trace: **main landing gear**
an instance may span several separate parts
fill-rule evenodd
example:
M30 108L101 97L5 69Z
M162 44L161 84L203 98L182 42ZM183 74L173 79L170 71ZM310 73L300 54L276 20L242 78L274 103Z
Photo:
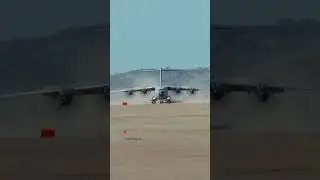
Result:
M171 97L167 97L166 99L159 99L159 103L161 104L165 103L169 104L172 103ZM153 103L151 104L156 104L156 103L158 99L157 99L153 97L151 101Z

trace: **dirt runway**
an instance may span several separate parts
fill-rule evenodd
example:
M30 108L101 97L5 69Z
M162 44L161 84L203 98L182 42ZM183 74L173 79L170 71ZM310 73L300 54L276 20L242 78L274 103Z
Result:
M50 99L44 98L41 96L27 96L23 97L6 99L0 101L0 113L1 117L0 138L0 179L36 179L40 178L45 179L56 179L61 180L68 179L75 179L80 180L85 179L100 180L109 178L109 113L108 102L104 102L101 97L86 97L76 98L74 104L68 109L57 109L57 104ZM52 139L40 139L40 128L48 127L56 129L56 138Z
M111 161L111 179L117 180L136 179L142 180L146 179L161 180L165 179L170 180L182 179L186 180L203 179L201 180L210 179L209 165L210 163L210 139L209 134L210 132L209 115L210 117L209 104L200 104L183 103L179 104L131 105L126 107L118 106L111 106L111 144L111 151L110 155Z
M212 171L211 176L213 179L222 180L226 179L231 180L235 179L248 180L259 179L263 180L276 179L293 179L297 180L304 179L319 179L320 175L320 160L319 155L320 149L319 142L320 138L319 131L319 112L318 108L319 97L309 92L297 93L284 94L270 98L270 101L266 104L259 103L255 97L246 94L234 93L219 103L216 102L211 104L211 125L226 125L230 128L226 130L213 130L211 135L212 147L211 145L212 155Z
M320 175L320 158L319 153L320 149L319 142L320 138L319 134L313 133L253 133L223 132L217 132L213 134L212 153L212 170L211 175L213 179L231 179L229 180L238 179L244 180L251 179L260 179L264 180L275 179L293 179L297 180L308 179L319 179Z

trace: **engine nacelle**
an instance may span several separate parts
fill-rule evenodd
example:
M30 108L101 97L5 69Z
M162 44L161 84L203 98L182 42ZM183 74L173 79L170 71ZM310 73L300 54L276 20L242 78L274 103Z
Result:
M211 86L210 87L211 95L214 100L221 100L224 96L225 98L226 93L225 92L221 86L222 85L218 84L215 83Z
M223 92L215 91L213 91L211 95L214 100L221 100L225 95Z
M128 96L133 96L134 95L134 91L127 91L126 94Z
M73 100L74 95L74 91L71 89L67 89L69 90L62 90L60 93L60 105L64 106L68 106L71 105L71 104Z
M196 91L195 89L191 89L190 91L189 89L189 94L192 95L193 95L197 92Z
M257 89L256 94L259 100L259 101L263 102L267 102L270 96L270 93L269 93L265 90L264 85L259 84L257 87Z
M266 92L260 91L262 92L259 92L256 94L259 100L259 101L263 102L267 102L270 96L270 94Z
M103 96L104 94L104 100L109 101L110 101L110 88L108 87L104 87L103 92L104 92Z
M142 95L146 95L150 92L147 90L142 90L141 93Z

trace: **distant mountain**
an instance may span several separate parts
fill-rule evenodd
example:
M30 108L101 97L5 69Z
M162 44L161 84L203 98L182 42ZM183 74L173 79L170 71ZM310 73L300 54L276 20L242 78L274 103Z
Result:
M99 83L108 83L109 79L108 72L109 74L109 25L103 24L94 26L66 29L48 36L36 38L17 39L9 42L0 42L0 79L1 83L0 92L9 91L16 91L24 89L35 89L53 85L63 85L75 83L80 83L88 85Z
M196 68L194 69L187 69L183 71L179 72L163 72L163 85L170 85L191 86L196 88L209 89L210 77L210 70L207 68ZM129 72L112 75L110 81L110 85L112 90L119 89L135 87L141 87L159 85L159 71L151 72L144 72L140 70L129 71Z
M285 82L292 84L306 84L314 86L318 85L318 80L320 77L320 24L314 21L307 19L296 23L290 20L282 19L278 24L274 25L244 26L233 26L211 25L211 54L212 62L210 63L213 69L212 75L218 77L242 77L260 79L266 79Z

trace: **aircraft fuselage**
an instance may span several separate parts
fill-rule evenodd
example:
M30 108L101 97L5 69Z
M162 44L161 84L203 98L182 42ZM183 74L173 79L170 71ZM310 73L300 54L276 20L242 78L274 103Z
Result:
M169 96L169 92L167 87L159 87L161 88L156 88L155 93L156 91L156 96L152 97L151 101L154 105L158 100L161 103L171 103L172 101L171 102L171 97Z

